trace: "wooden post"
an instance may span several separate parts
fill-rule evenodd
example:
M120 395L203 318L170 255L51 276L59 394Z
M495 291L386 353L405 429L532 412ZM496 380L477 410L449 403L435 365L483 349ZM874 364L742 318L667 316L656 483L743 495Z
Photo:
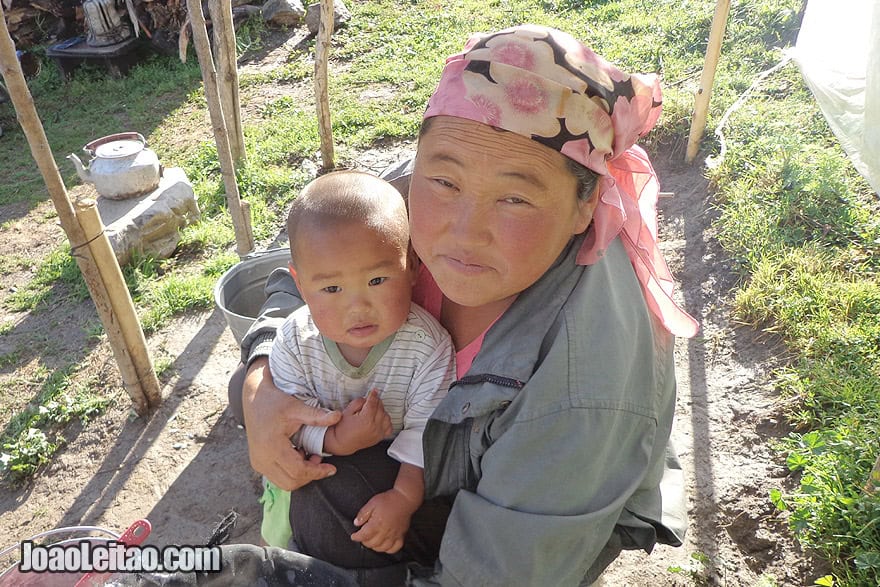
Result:
M318 122L321 145L322 167L325 171L334 168L334 152L329 101L328 74L328 55L334 27L334 11L333 0L321 0L320 19L316 42L315 67L315 77L314 82Z
M157 407L161 402L161 390L146 344L145 337L122 273L107 236L94 199L88 198L79 198L74 202L77 219L84 233L88 238L87 245L102 280L107 290L113 316L117 322L137 378L150 406Z
M239 81L237 69L237 52L231 0L210 0L209 9L212 16L214 45L218 74L218 89L228 133L231 155L236 166L242 164L246 158L239 95Z
M686 162L691 163L696 156L703 133L705 129L708 108L722 41L724 34L730 6L730 0L718 0L715 9L699 87L695 96L695 107L686 152Z
M226 192L227 201L233 224L238 254L242 258L254 250L254 242L251 237L250 218L245 216L241 203L224 115L219 95L215 69L200 0L187 0L187 6L192 27L194 44L200 65L209 112L221 167L221 173Z
M880 487L880 455L878 455L868 479L863 488L866 493L871 494L875 493L878 487Z
M0 2L0 69L19 121L27 139L34 159L41 173L63 228L70 242L72 253L78 264L107 335L125 387L131 398L137 413L145 415L158 405L158 398L149 398L144 390L144 384L139 378L119 324L114 313L112 300L88 246L88 240L96 235L85 233L78 220L57 167L33 101L17 59L14 44L7 28L3 6Z

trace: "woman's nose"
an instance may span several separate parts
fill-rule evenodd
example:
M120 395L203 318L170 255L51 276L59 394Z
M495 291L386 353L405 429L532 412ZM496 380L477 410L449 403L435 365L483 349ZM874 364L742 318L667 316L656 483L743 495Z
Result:
M485 245L491 240L490 223L490 210L479 202L463 198L459 205L455 208L453 217L449 219L450 232L462 246Z

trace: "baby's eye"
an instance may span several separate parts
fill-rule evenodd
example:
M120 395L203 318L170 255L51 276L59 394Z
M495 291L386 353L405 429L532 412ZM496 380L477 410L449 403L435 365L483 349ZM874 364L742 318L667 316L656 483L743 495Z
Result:
M445 179L441 178L435 178L434 181L441 186L445 188L450 188L450 189L455 187L452 183Z
M340 286L332 285L333 286L329 286L322 288L322 292L323 291L327 293L337 293L341 291L341 290Z
M387 277L375 277L369 281L369 285L372 286L378 285L382 283L387 280Z

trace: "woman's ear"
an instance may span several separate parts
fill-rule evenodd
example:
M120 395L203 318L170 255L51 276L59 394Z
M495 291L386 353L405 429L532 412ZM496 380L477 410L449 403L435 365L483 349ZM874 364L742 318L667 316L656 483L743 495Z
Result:
M416 283L421 262L414 250L411 243L408 245L407 260L407 271L409 272L412 285Z
M599 198L598 189L596 189L588 200L578 198L577 207L578 209L573 234L579 234L586 230L592 219L596 208L599 202Z

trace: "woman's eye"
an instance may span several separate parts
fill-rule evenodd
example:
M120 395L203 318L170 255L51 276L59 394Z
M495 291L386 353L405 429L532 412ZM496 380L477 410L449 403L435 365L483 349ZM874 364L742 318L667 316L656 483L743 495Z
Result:
M503 201L507 203L516 204L525 204L529 203L525 200L517 196L509 196L503 199Z
M338 293L342 289L338 286L332 285L334 286L329 286L322 288L322 292L323 291L327 293Z
M378 285L384 282L387 278L388 277L375 277L369 281L369 285L372 286Z

